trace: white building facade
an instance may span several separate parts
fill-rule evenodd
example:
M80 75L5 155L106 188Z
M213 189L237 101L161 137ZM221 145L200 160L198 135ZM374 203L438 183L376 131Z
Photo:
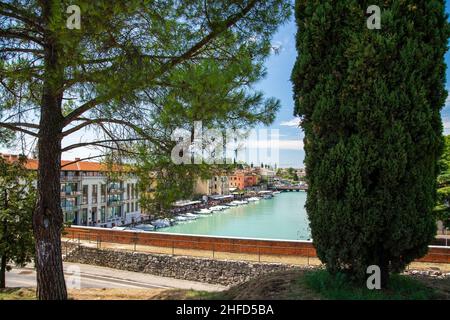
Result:
M120 180L111 180L103 171L68 171L66 170L61 172L61 205L64 216L64 221L76 225L107 227L112 227L139 221L141 215L139 205L139 196L136 177L129 175Z

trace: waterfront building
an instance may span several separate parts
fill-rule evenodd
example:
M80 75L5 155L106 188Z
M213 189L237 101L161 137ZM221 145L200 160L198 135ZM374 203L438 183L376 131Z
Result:
M106 227L111 227L134 222L139 220L141 216L139 204L139 194L137 184L137 178L132 172L121 172L118 178L112 178L108 173L112 170L101 163L96 162L80 161L76 158L77 162L66 160L61 160L61 186L60 190L61 204L65 222L75 225ZM38 159L27 159L26 168L32 170L38 170ZM0 154L4 158L10 161L18 161L18 155ZM116 167L114 171L120 171Z
M243 190L257 185L260 183L260 179L259 175L254 172L252 171L254 170L238 170L231 174L228 178L230 187L232 188L236 188L240 190Z
M306 171L305 168L299 168L296 173L299 179L299 180L303 180L304 179L306 175Z
M230 192L229 187L229 178L226 176L214 176L209 179L204 179L198 178L195 183L194 188L194 193L207 196L212 195L228 195Z
M262 181L268 185L266 186L273 186L274 184L275 175L276 175L275 171L269 168L263 167L259 168L257 168L257 172L261 177L261 181Z

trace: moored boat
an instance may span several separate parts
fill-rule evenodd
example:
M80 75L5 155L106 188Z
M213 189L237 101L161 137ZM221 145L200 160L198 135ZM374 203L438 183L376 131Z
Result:
M170 220L166 218L167 219L158 219L150 222L156 228L162 228L169 227L171 226L171 222Z
M134 230L148 231L152 231L156 228L153 225L149 224L140 224L135 226L131 229Z
M201 209L197 211L199 214L211 214L212 212L211 210L204 208Z

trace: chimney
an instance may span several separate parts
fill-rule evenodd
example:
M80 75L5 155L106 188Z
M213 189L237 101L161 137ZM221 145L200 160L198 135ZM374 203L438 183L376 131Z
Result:
M75 158L75 161L80 161L82 159L80 158Z

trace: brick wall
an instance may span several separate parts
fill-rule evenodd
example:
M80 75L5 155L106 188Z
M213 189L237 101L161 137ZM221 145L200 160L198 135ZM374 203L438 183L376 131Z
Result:
M150 232L136 232L97 228L75 227L66 228L64 237L76 239L89 240L95 242L108 242L124 244L132 244L176 248L204 250L219 252L244 253L252 254L273 255L290 255L310 257L316 257L316 252L312 243L305 241L288 241L266 240L246 239L204 236L198 236L169 234ZM428 254L417 261L424 262L450 263L450 247L442 247L430 246Z

